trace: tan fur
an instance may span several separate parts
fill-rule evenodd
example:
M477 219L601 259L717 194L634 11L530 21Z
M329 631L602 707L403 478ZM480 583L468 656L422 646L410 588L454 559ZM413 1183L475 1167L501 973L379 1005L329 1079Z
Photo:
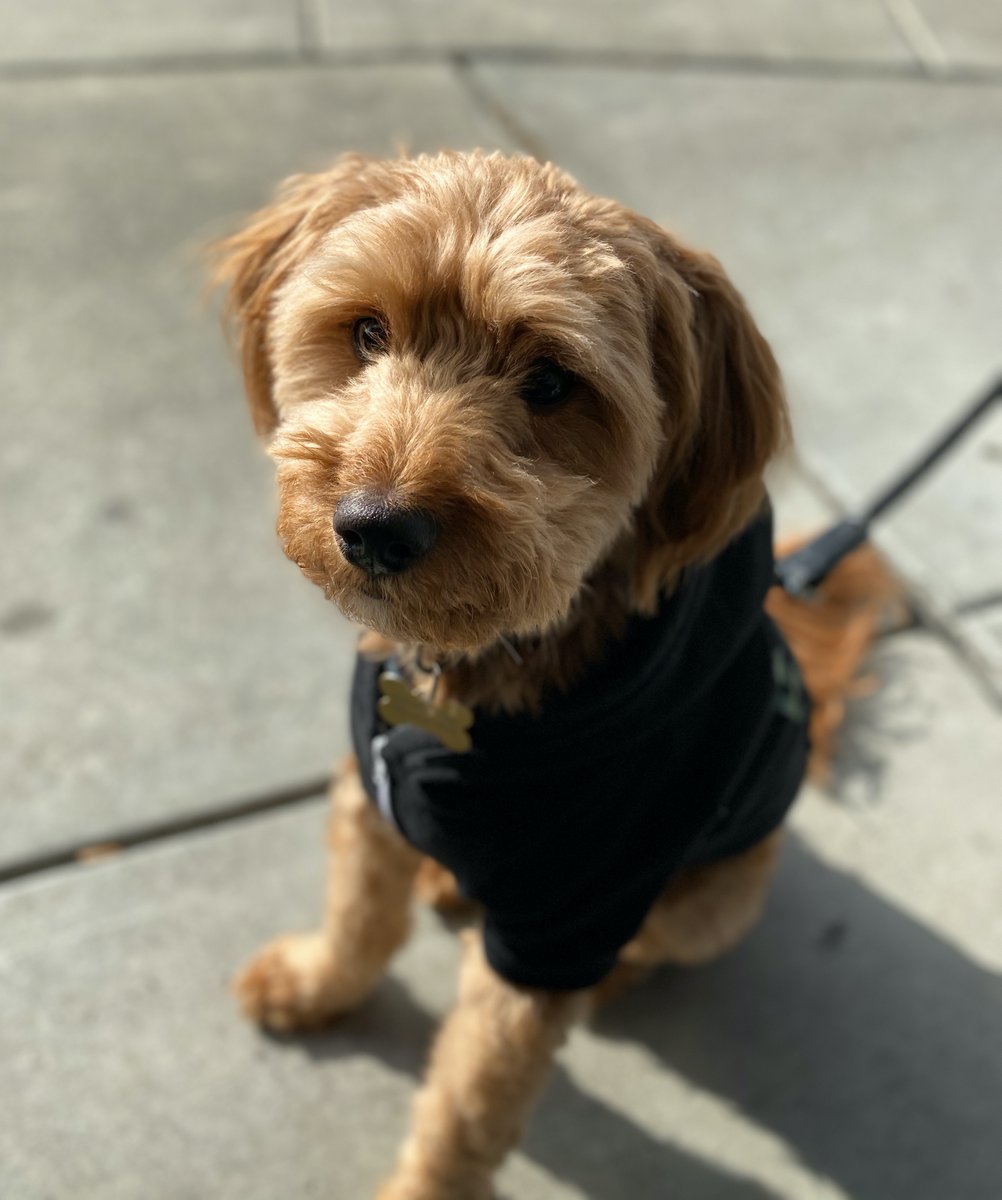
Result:
M584 993L553 993L510 987L489 968L478 939L471 933L465 939L458 1005L440 1030L431 1054L427 1080L415 1100L413 1129L403 1147L397 1172L379 1194L379 1200L488 1200L492 1195L491 1179L498 1164L515 1143L532 1102L545 1083L552 1057L574 1020L584 1011L586 1000Z
M425 858L421 863L414 881L414 895L416 899L444 914L460 914L472 911L476 908L476 904L463 895L452 872L431 858Z
M532 711L549 688L565 689L611 649L632 612L650 612L684 565L714 556L764 504L763 468L788 434L786 410L774 357L718 263L618 204L591 196L560 170L523 157L450 154L383 162L350 156L322 175L294 177L271 204L217 249L217 279L228 288L228 313L237 330L252 416L276 463L280 498L278 528L287 554L343 611L369 628L363 652L442 666L439 693L491 711ZM467 946L458 1005L439 1035L408 1140L381 1200L474 1200L491 1195L491 1176L512 1144L555 1050L588 997L516 988L493 974L476 939ZM407 933L409 898L420 860L367 802L352 763L335 788L329 900L322 931L271 944L242 974L236 988L249 1016L279 1030L315 1025L362 1001ZM622 971L635 972L660 961L699 962L730 947L758 918L780 840L774 836L746 854L675 878L623 955ZM436 517L442 532L429 556L404 574L370 578L341 557L330 520L338 500L368 487L385 489ZM532 362L555 357L579 379L572 398L554 411L533 412L518 394ZM368 315L386 324L392 352L362 363L352 348L352 325ZM451 880L428 868L417 885L434 899L456 900Z
M784 634L799 664L812 700L810 727L811 755L808 772L815 781L824 782L830 773L835 737L845 715L847 699L873 685L859 676L861 664L881 625L898 626L910 620L900 586L871 546L864 545L843 559L821 585L814 596L798 598L787 595L779 586L770 590L765 607ZM778 551L792 550L798 543L792 542Z
M314 1028L361 1003L377 983L389 958L404 942L410 930L409 894L422 857L399 838L369 801L361 785L354 758L347 759L332 789L332 810L329 837L330 870L323 922L320 931L282 936L265 947L235 981L234 987L246 1015L275 1030Z

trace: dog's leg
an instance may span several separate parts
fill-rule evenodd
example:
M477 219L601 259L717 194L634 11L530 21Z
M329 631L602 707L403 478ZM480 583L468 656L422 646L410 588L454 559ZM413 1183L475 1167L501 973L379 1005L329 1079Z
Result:
M570 1025L585 1008L587 993L549 992L518 988L504 981L486 964L480 935L469 932L466 939L458 1005L440 1031L432 1053L427 1078L415 1101L413 1128L404 1145L395 1172L379 1193L379 1200L488 1200L492 1195L492 1176L519 1136L523 1121L546 1079L554 1053L564 1039Z
M615 988L615 972L666 963L698 965L709 961L736 945L758 921L763 910L766 894L777 864L783 836L782 831L778 830L743 853L703 866L686 869L675 876L655 903L634 939L624 947L620 955L620 966L601 987Z
M354 760L349 758L333 787L327 904L320 931L280 937L261 950L236 979L234 987L247 1016L273 1029L284 1030L314 1027L360 1004L374 987L391 955L405 940L410 928L410 901L413 879L422 859L383 818L364 792Z
M463 895L452 872L429 857L422 861L414 882L414 893L417 899L443 914L463 915L476 911L476 904Z

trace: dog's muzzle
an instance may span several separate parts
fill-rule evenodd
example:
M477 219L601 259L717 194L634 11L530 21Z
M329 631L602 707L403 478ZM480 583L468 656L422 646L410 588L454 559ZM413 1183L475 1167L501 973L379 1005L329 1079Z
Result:
M411 568L429 553L438 538L439 528L433 516L424 509L409 507L396 502L385 493L367 491L350 494L337 503L333 516L333 525L339 549L346 560L371 576L399 574Z

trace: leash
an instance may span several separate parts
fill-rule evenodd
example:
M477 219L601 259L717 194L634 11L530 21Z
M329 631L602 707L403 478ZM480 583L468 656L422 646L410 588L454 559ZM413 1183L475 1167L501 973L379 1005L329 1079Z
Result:
M778 560L775 566L777 580L786 593L794 597L807 597L845 556L860 546L868 538L870 525L903 497L955 444L990 408L1002 395L1002 376L969 407L914 464L882 491L860 515L843 519L798 550Z

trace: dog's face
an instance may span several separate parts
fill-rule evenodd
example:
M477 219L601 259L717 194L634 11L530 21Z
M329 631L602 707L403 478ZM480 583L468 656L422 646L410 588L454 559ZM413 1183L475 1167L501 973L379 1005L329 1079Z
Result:
M283 196L222 248L221 275L231 286L231 306L241 324L249 398L279 470L279 529L286 553L347 615L391 638L445 650L475 650L503 636L543 632L563 620L592 573L616 545L632 552L637 608L650 607L659 585L684 562L715 550L744 523L761 497L760 470L783 429L783 408L771 355L713 260L686 252L648 222L583 192L564 174L524 158L449 155L412 161L343 160L330 173L291 180Z

